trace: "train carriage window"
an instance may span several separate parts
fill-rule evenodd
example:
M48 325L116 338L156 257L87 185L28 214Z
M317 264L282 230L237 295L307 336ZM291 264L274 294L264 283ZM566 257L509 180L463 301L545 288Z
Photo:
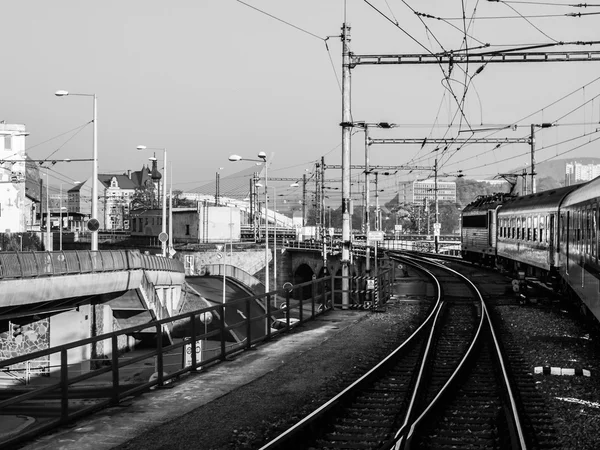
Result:
M592 255L596 256L596 263L598 260L598 256L600 255L600 251L598 249L598 224L599 226L598 217L598 204L594 204L594 209L592 213Z
M535 216L533 218L533 233L532 237L533 241L537 241L538 239L538 218L539 217Z
M575 218L576 222L574 224L575 237L574 238L575 249L580 253L581 253L581 212L582 211L578 210L575 213Z
M512 233L511 234L512 239L516 239L516 220L517 219L513 218L511 220Z
M531 241L532 239L532 219L531 217L527 217L526 223L527 231L526 240Z
M589 255L591 253L590 246L591 235L590 224L591 223L590 216L590 206L588 206L585 211L585 227L584 232L585 236L584 237L585 253Z
M590 247L589 250L592 258L595 258L596 252L596 230L595 232L596 222L595 220L596 216L596 205L594 204L590 206L589 215L589 243Z
M526 218L522 217L524 218L521 218L521 238L522 240L526 240Z
M545 225L545 216L540 216L539 221L539 241L543 243L547 242L545 232L546 234Z
M516 238L519 239L521 238L521 218L517 218L516 220L517 226L517 233Z

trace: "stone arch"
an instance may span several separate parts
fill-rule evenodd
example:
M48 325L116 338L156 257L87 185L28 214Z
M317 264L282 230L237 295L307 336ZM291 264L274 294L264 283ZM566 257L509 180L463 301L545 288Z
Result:
M296 269L294 273L293 284L295 285L307 282L312 280L314 273L313 269L307 264L304 263L299 265ZM310 285L302 287L301 292L295 293L296 295L301 294L303 299L309 299L312 295L312 286Z

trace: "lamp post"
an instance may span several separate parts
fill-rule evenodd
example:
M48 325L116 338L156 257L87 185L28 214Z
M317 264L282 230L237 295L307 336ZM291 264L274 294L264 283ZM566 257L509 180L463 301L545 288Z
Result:
M46 175L46 251L49 251L51 244L50 220L49 197L49 185L48 170L47 168Z
M161 248L162 256L166 258L167 254L166 250L168 237L166 225L167 227L166 203L167 169L167 152L166 148L154 148L148 147L144 145L138 145L137 150L163 150L163 163L162 190L162 215L161 244Z
M233 162L242 161L263 162L265 169L265 237L265 291L269 293L269 258L268 235L268 188L268 167L266 153L264 152L259 152L257 156L260 160L244 158L238 155L231 155L228 160Z
M97 219L98 205L98 160L97 137L97 99L96 94L73 93L63 90L55 91L55 95L60 97L72 95L75 96L84 96L93 97L93 161L92 184L92 194L90 219ZM91 235L91 251L98 251L98 230L94 230Z
M62 203L63 183L60 184L59 201L59 251L62 251L62 210L63 208Z
M273 259L274 263L273 276L273 286L277 289L277 236L277 219L276 215L277 213L276 200L277 196L276 189L273 185L273 216L274 220L273 231ZM262 183L256 183L255 186L258 187L263 187ZM268 214L268 209L269 208L265 207L265 214ZM267 188L265 185L265 191ZM276 306L276 299L275 304Z

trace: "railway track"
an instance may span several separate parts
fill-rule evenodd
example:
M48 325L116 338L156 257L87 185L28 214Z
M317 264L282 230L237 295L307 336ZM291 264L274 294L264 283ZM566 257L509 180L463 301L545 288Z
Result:
M457 272L430 261L411 258L402 261L428 274L436 288L436 297L428 317L412 335L374 368L325 404L264 446L261 450L284 449L338 449L345 448L368 449L434 448L526 448L526 437L520 424L519 411L508 374L482 296L471 282Z

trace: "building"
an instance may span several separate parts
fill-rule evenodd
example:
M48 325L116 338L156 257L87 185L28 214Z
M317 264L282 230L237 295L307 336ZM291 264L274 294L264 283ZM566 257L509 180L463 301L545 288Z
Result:
M141 170L133 172L129 171L125 174L98 174L98 219L101 230L120 231L126 231L130 229L130 210L144 208L151 209L161 207L160 187L160 180L162 176L158 171L154 160L152 170L144 165ZM84 222L90 219L91 207L92 180L90 178L68 190L67 209L70 216L81 217ZM143 191L149 194L148 202L143 200L144 195L135 196L138 191ZM74 229L85 229L80 223L73 225Z
M173 208L171 215L173 223L172 232L173 244L191 243L190 244L231 241L236 242L240 241L241 218L241 211L235 207L218 207L199 204L198 208ZM158 235L162 232L162 209L140 209L131 211L130 233L132 237L139 237L144 236L158 239ZM169 229L168 224L169 217L167 217L167 230Z
M129 222L130 206L135 194L136 187L132 180L126 175L99 175L100 189L99 195L100 197L99 202L103 206L98 209L102 211L101 229L109 230L129 230Z
M427 179L425 180L415 180L412 184L412 203L417 204L423 204L426 202L434 202L436 197L435 190L435 179ZM456 203L456 182L444 181L437 180L437 198L439 202L442 201Z
M0 232L6 232L10 233L23 232L27 230L28 217L31 217L31 206L36 202L34 198L28 200L26 193L26 164L25 139L28 133L24 124L7 124L3 122L0 125Z
M581 164L575 161L566 164L565 169L565 185L568 186L582 182L589 181L599 176L600 176L600 164Z

